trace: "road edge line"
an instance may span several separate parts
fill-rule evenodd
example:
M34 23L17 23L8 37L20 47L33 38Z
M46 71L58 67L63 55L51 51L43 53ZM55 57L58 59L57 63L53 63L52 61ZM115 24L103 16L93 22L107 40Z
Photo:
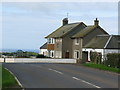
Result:
M9 69L5 68L5 69L11 73L14 77L20 87L23 88L22 84L20 82L18 79ZM25 89L21 89L23 90Z

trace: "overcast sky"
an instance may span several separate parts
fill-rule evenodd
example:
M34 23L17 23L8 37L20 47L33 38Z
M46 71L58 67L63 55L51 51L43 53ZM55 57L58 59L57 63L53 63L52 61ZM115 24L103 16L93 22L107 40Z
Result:
M96 17L98 18L100 22L100 26L110 34L118 34L118 3L116 2L112 2L110 3L106 2L100 3L94 2L90 3L86 2L74 2L76 3L70 2L66 2L62 3L58 2L56 3L52 2L48 3L49 2L44 3L38 2L32 3L34 2L23 2L19 3L9 2L4 2L6 3L2 3L2 9L0 9L0 17L2 17L2 41L3 48L16 49L39 49L40 46L46 42L46 40L47 39L43 38L55 30L62 25L62 19L66 17L67 15L67 13L69 13L68 17L69 19L69 23L79 22L83 22L87 25L93 25L93 22Z

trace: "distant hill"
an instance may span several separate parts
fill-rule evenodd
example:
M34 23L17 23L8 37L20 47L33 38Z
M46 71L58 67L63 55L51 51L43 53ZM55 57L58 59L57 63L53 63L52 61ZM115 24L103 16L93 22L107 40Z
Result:
M39 50L35 49L0 49L0 52L16 52L18 50L26 51L30 52L34 52L39 53Z

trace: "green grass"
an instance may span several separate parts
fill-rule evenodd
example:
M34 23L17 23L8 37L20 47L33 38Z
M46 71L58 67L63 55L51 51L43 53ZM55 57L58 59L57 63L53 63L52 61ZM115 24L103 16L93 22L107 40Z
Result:
M18 88L19 86L13 75L7 70L2 67L2 88L16 88L14 87Z
M87 64L82 64L85 66L95 68L102 70L115 72L118 73L120 73L120 69L116 68L108 67L104 65L91 63L85 63Z

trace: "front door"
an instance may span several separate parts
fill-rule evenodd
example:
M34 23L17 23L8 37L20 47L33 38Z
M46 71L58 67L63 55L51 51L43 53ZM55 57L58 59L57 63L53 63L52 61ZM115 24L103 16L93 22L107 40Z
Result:
M65 58L69 58L69 52L66 52L65 54Z

